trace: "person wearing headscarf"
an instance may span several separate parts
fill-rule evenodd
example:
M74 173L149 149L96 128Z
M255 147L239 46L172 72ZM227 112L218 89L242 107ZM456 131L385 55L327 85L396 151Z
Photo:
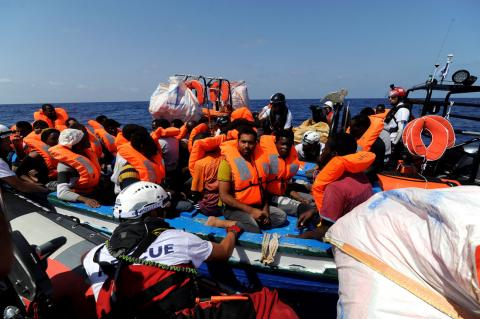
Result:
M82 202L91 207L100 207L99 202L90 197L98 185L100 180L101 169L97 157L90 149L90 144L88 135L81 130L85 129L79 124L62 131L59 136L58 145L52 147L48 150L54 158L58 161L57 169L58 173L57 183L57 196L60 200L75 202Z

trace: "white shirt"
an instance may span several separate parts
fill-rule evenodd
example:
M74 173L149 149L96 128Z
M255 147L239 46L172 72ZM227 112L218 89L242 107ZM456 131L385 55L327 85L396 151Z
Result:
M396 131L392 132L390 132L390 139L393 143L396 139L399 133L401 134L403 130L403 128L406 124L407 123L410 116L410 112L407 107L402 107L394 114L394 119L390 120L390 122L386 123L385 122L384 130L390 131L393 129L397 129ZM402 126L402 130L400 133L398 130L398 124L396 123L402 123L401 128Z
M12 171L8 165L4 160L0 158L0 178L4 178L12 176L13 176L17 175Z
M269 105L266 105L262 110L259 115L259 120L261 120L269 117L271 109ZM284 127L284 129L290 129L292 126L292 115L291 111L287 108L288 112L286 121Z
M303 148L303 144L301 143L296 145L295 144L295 148L297 152L298 158L301 161L306 161L305 152L304 154ZM324 147L324 145L323 143L319 143L320 155Z
M212 243L204 240L193 234L174 229L170 229L161 233L160 235L139 258L168 265L175 265L191 263L197 268L210 256L213 248ZM91 249L84 258L83 265L91 283L93 292L96 300L97 300L99 292L103 284L107 277L100 269L99 265L93 261L95 253L103 244ZM105 247L102 247L99 256L99 261L114 263L115 258L110 255Z
M166 171L169 172L173 171L177 168L179 157L179 141L174 137L165 137L158 140L160 145L162 149L162 153L165 167Z

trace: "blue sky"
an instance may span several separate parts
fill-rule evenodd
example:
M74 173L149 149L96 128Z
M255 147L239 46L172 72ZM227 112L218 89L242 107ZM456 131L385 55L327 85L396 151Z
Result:
M243 79L247 81L251 98L266 98L276 91L284 92L288 98L319 98L330 91L343 87L349 89L349 97L384 97L390 83L409 87L425 80L436 62L444 64L448 52L455 55L452 69L466 68L480 76L480 0L450 1L283 1L115 1L107 0L85 1L45 1L0 0L0 104L16 103L111 101L147 101L157 85L176 72L220 76L233 80ZM454 19L442 50L441 46L452 19Z

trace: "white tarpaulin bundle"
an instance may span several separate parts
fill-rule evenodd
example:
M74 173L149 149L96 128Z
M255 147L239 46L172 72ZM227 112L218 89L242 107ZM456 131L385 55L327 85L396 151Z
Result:
M338 318L471 318L480 318L480 186L463 186L447 189L429 190L409 188L379 193L337 221L326 234L326 238L336 246L334 252L339 278L339 301L337 307ZM443 303L448 306L438 306ZM450 307L451 311L444 311Z
M248 93L247 86L245 81L235 81L231 83L232 107L234 110L244 106L248 108L249 108L249 98Z
M198 120L202 114L201 108L195 95L184 83L180 78L170 76L169 83L160 83L159 85L150 98L149 111L153 118L163 118L171 121L174 119L180 119L185 121Z

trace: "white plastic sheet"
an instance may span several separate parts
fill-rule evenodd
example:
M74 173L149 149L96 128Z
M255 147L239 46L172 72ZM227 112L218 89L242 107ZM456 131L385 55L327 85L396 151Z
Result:
M480 244L480 188L476 186L463 186L447 189L429 190L410 188L379 193L340 219L331 227L326 236L340 242L347 243L376 258L423 286L428 287L446 297L461 307L473 311L480 319L480 293L478 273L480 265L475 264ZM334 249L340 284L337 311L337 318L448 318L447 316L375 271L337 249Z
M235 81L231 83L232 107L234 110L239 108L245 106L249 109L249 99L247 86L245 81Z
M176 77L170 77L169 83L160 83L159 85L150 98L149 111L153 118L163 118L171 121L174 119L181 119L185 121L198 120L202 114L201 108L195 95L191 90L187 88L182 80Z

